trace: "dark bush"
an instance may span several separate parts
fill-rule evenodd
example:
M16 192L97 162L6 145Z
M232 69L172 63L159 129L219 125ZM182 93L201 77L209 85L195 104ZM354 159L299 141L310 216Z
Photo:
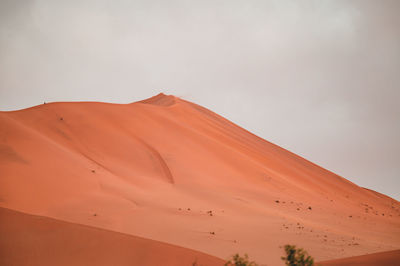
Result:
M226 264L225 262L225 266L257 266L257 264L255 262L251 261L249 261L249 258L247 254L243 254L245 255L242 257L238 254L234 254L236 255L233 255L231 260L229 260Z
M284 260L286 265L291 266L310 266L314 265L314 259L310 256L307 253L307 252L300 248L296 248L296 246L294 245L285 245L284 249L286 253L286 257L281 257L282 260Z

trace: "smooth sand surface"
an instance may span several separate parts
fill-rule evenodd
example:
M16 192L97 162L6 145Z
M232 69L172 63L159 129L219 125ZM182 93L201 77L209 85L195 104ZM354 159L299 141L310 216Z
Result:
M0 208L0 265L14 265L18 266L33 265L48 266L60 265L73 266L102 265L106 266L115 265L121 266L144 265L191 265L196 262L200 265L209 265L222 266L224 261L206 254L183 248L163 243L105 230L56 220L51 218L29 215L6 209Z
M95 227L160 241L199 251L225 259L237 252L248 253L251 258L261 264L282 265L283 244L295 244L304 248L318 261L354 256L400 248L400 203L384 195L365 189L294 154L258 137L204 108L176 97L161 94L146 100L130 104L114 104L87 102L77 103L50 103L18 111L0 112L0 206L22 212Z
M396 266L400 265L400 250L396 250L392 251L382 252L377 253L359 256L328 261L318 263L319 265L324 266L374 266L378 265L387 266Z

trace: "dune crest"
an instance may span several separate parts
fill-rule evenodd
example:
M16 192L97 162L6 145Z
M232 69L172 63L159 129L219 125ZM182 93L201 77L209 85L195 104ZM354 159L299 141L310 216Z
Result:
M280 247L288 243L302 246L319 261L396 249L400 249L400 203L389 197L364 189L349 181L251 133L207 109L174 96L160 94L148 99L130 104L114 104L91 102L46 104L18 111L0 113L0 207L142 237L204 252L224 259L237 252L248 253L255 261L281 266L280 255L284 253Z
M172 95L166 95L163 93L159 93L159 94L150 98L140 101L139 102L139 103L143 103L155 105L160 106L169 106L173 105L177 103L179 99L176 97Z

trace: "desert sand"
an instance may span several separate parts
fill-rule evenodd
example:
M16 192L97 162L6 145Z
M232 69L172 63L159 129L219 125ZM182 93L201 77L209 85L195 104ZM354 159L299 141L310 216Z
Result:
M196 251L211 262L219 263L215 257L206 257L203 253L226 260L236 252L249 254L250 258L262 265L282 265L283 245L294 244L305 249L318 261L322 261L400 249L400 203L394 199L355 184L249 132L205 108L171 95L160 94L149 99L129 104L114 104L94 102L61 102L44 104L23 110L0 113L0 207L7 208L1 213L22 212L7 215L20 217L18 222L32 229L33 241L40 241L31 215L43 217L40 229L57 227L61 238L63 231L85 231L89 240L99 235L104 243L110 238L123 238L125 245L135 246L139 238L145 238L155 255L174 254L188 258ZM21 234L9 233L3 245L20 240ZM99 265L87 263L91 253L78 255L88 265ZM175 246L188 249L187 254ZM157 261L143 260L151 265ZM49 261L56 257L42 258ZM17 247L11 252L19 252ZM112 232L122 233L115 236Z
M0 208L0 257L0 265L37 265L46 266L63 265L67 266L76 265L102 265L106 266L115 265L127 266L138 265L192 265L195 261L199 265L223 265L224 261L220 259L198 252L187 249L166 244L160 242L95 228L56 220L51 218L29 215L6 209Z
M352 257L328 261L318 263L322 266L334 266L338 265L345 266L371 266L380 265L391 266L395 266L400 264L400 250L396 250L392 251L382 252L365 255Z

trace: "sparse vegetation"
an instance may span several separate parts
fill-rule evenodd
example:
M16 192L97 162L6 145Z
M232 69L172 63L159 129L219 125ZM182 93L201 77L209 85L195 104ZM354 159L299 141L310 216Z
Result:
M233 255L231 260L229 260L226 264L225 262L225 266L259 266L254 262L249 260L249 258L247 254L243 254L245 255L242 257L238 254L234 254L236 255Z
M306 251L301 248L298 248L294 245L285 245L284 248L287 255L282 257L281 258L287 266L314 266L314 260ZM238 254L233 255L231 259L224 264L224 266L258 266L258 264L253 261L250 261L248 255L246 254L242 257Z
M310 266L314 265L314 259L310 256L309 256L307 252L300 248L296 248L296 246L294 245L285 245L284 250L285 248L286 255L285 257L281 257L282 260L284 260L286 265L291 266Z

